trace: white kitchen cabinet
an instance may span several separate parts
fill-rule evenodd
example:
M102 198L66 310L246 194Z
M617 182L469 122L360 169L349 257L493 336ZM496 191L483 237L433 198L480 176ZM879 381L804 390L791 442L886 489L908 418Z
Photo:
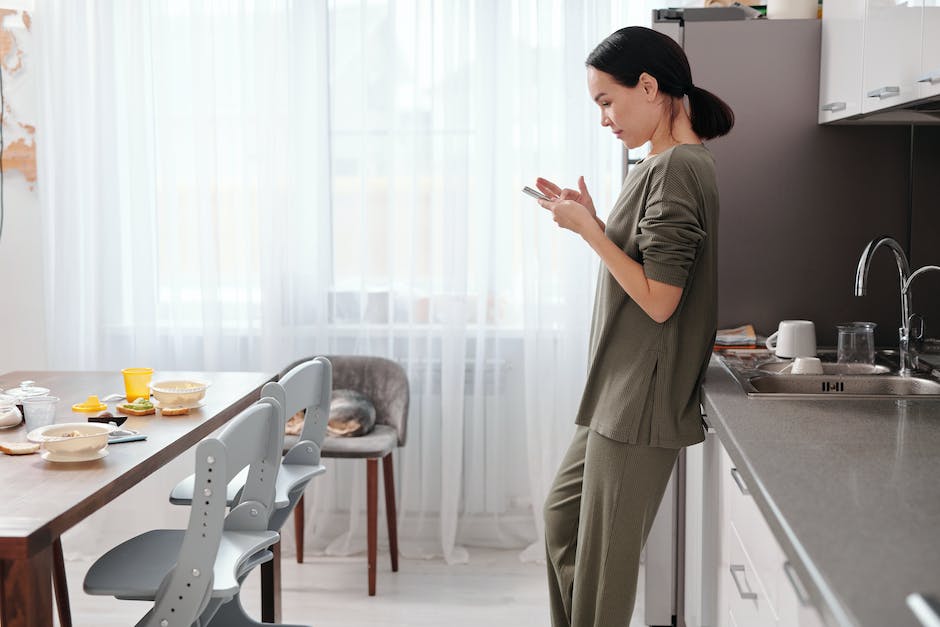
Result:
M814 608L796 569L791 565L757 506L744 479L720 443L719 463L718 502L720 556L716 576L718 583L717 625L733 624L760 627L821 627L824 623Z
M924 8L923 19L922 56L921 71L918 77L919 97L923 98L940 95L940 0L926 0Z
M820 81L820 102L819 123L825 123L860 114L862 103L862 58L864 46L864 32L865 0L825 0L822 26Z
M936 118L902 106L923 99L940 95L940 0L826 0L823 13L820 71L819 122L936 123Z
M825 627L819 614L812 605L807 592L795 568L789 561L785 561L782 567L784 574L788 581L782 582L779 587L778 608L779 625L783 626L804 627Z
M714 627L719 624L717 620L718 580L716 576L720 555L719 499L720 463L719 453L721 445L713 429L708 429L703 443L685 449L686 469L685 554L684 618L687 627Z
M922 1L912 3L907 0L868 0L866 8L863 62L863 92L862 113L868 113L919 99L919 87L917 81L921 73L923 9Z

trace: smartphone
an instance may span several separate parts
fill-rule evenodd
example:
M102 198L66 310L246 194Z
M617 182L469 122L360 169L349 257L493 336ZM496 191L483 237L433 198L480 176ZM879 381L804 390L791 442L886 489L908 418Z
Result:
M551 199L537 190L532 188L526 185L522 190L524 194L525 193L537 199L542 200L551 200Z

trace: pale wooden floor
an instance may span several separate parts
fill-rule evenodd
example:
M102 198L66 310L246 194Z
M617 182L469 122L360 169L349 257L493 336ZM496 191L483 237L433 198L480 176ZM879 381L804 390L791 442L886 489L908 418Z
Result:
M364 556L343 557L309 557L302 566L286 555L283 564L283 621L318 627L482 627L546 626L550 624L544 565L520 563L518 550L497 550L472 548L469 564L449 566L441 560L401 560L399 573L391 573L387 554L379 554L377 596L369 598L366 593L366 569ZM115 600L109 597L93 597L83 593L81 583L91 561L70 561L67 566L75 627L126 627L134 624L149 609L146 603ZM259 615L257 570L246 582L243 596L249 615ZM642 571L637 601L642 602ZM637 618L637 611L630 627L642 625Z

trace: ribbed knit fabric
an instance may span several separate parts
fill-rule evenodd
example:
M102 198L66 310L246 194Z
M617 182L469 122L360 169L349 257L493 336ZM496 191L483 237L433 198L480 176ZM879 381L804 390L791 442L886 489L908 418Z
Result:
M588 376L576 422L612 439L626 443L675 448L691 445L704 440L699 410L699 386L713 346L717 323L717 259L718 193L714 162L709 151L701 144L682 144L649 158L632 169L624 183L623 189L607 221L606 236L642 265L647 278L683 288L682 298L675 313L662 324L655 322L625 292L603 263L600 267L591 330Z
M638 446L612 440L579 426L547 498L544 511L547 564L553 627L628 627L634 607L640 556L661 501L679 449Z

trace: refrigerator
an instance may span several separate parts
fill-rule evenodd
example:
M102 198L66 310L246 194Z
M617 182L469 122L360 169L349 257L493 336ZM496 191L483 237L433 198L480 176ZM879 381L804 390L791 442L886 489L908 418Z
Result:
M782 319L807 319L815 321L818 346L836 345L836 323L852 319L877 321L876 344L896 347L899 318L897 271L888 256L873 263L869 296L858 298L853 293L855 269L864 244L878 235L892 235L910 250L913 174L915 170L914 129L909 126L822 126L818 124L821 20L773 20L748 18L747 9L692 8L653 10L652 27L674 38L688 55L695 84L720 96L735 112L735 126L728 136L705 142L716 160L720 199L718 328L731 328L748 322L768 336ZM717 527L716 512L708 503L714 492L711 457L716 435L710 431L707 442L683 451L647 542L644 560L644 625L716 625L714 592L707 581L716 553L700 544ZM633 161L625 153L624 170Z

